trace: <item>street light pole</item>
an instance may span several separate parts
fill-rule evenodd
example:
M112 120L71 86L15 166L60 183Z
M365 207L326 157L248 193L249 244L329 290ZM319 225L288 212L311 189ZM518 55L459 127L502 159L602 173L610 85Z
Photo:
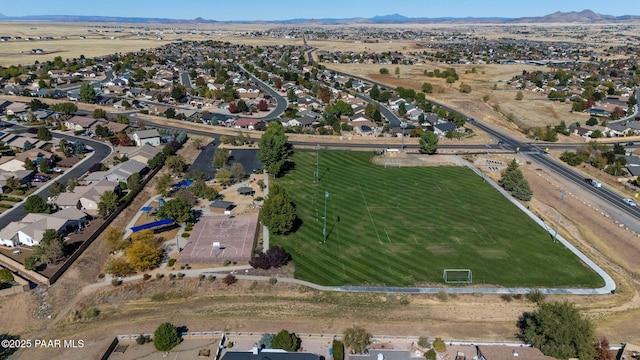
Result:
M324 214L324 218L323 237L323 243L326 243L326 228L327 218L326 214L327 204L327 200L329 196L329 195L328 191L325 191L325 201Z

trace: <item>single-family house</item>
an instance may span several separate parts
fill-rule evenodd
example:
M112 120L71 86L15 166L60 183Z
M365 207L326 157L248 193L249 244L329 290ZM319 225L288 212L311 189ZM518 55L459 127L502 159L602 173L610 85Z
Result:
M100 120L91 117L79 116L77 115L72 117L64 122L65 127L74 131L87 130L99 124Z
M126 155L128 159L133 160L139 161L141 163L148 164L149 161L155 157L158 153L162 152L161 149L152 146L148 144L145 144L141 147L118 147L117 151L118 150L121 155Z
M234 127L237 128L245 128L250 130L254 130L255 128L260 126L259 124L265 125L263 124L265 123L261 120L257 119L241 118L242 119L237 119L234 123Z
M120 189L117 183L102 179L102 180L92 183L86 186L79 186L75 187L74 192L66 192L59 194L55 200L56 205L61 208L75 208L90 213L97 213L100 200L100 198L104 192L109 191L120 193Z
M441 137L445 135L448 131L456 131L457 128L454 122L443 122L435 125L434 126L434 133Z
M138 173L143 176L147 167L146 163L144 163L134 160L130 159L126 161L115 166L107 171L105 178L110 181L117 183L122 182L126 182L134 173Z
M227 351L221 360L324 360L324 357L313 353L292 352L288 352L278 349L264 349L254 348L250 351L243 352L237 351Z
M161 142L161 137L156 129L151 129L149 130L141 130L137 131L133 134L132 138L135 142L137 146L142 146L145 144L149 144L152 146L159 146Z
M4 229L0 230L0 244L7 246L15 246L19 245L34 246L39 244L46 230L53 229L65 235L74 230L83 226L87 218L86 214L76 209L70 208L64 209L52 214L31 213L26 215L22 220L9 223Z
M530 347L513 347L503 346L479 345L477 348L479 360L517 360L521 359L534 360L555 360L555 358L544 355L538 348Z

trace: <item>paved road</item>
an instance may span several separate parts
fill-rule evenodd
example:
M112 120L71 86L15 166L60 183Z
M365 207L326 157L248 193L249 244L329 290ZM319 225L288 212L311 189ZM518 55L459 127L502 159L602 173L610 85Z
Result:
M91 166L104 160L111 154L112 148L104 143L85 138L80 138L54 132L51 134L57 138L64 138L70 141L74 141L79 139L94 149L89 158L76 166L72 169L67 171L56 179L64 184L71 178L79 178L86 173ZM0 218L0 228L4 228L11 222L20 220L26 216L26 212L24 209L24 201L17 204L12 208L4 212ZM51 182L50 180L47 185L39 190L37 194L45 199L50 196L48 186ZM14 129L18 130L27 128L16 124L3 122L9 129Z
M188 72L181 72L180 75L181 84L185 86L187 89L191 89L192 87L190 79Z
M283 114L286 109L288 105L286 98L277 91L267 84L247 71L240 65L238 66L249 75L250 79L256 83L262 89L276 100L277 104L275 109L268 115L263 117L257 118L263 120L273 120L279 118Z

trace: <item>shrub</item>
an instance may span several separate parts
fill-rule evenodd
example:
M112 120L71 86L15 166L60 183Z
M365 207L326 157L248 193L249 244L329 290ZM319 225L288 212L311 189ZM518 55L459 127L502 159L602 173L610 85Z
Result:
M233 348L235 344L234 341L229 341L227 345L228 350L229 349Z
M270 285L275 285L277 282L278 281L277 278L272 277L268 279L270 280L268 281Z
M428 360L436 360L437 356L437 355L436 351L432 348L425 352L425 358Z
M521 300L522 298L522 294L515 294L514 296L513 294L513 298L516 300Z
M503 294L501 295L501 299L502 299L506 302L511 302L513 300L513 296L510 294Z
M175 279L176 275L172 273L169 273L169 279L171 280Z
M235 276L231 274L229 274L223 278L223 281L228 287L238 281L237 280Z
M180 343L181 340L176 327L169 322L161 324L154 333L154 344L157 350L162 351L168 351L170 350Z
M258 346L263 349L271 349L272 341L275 334L267 333L263 333L261 338L258 343Z
M165 301L167 300L167 296L165 294L161 293L157 293L157 294L152 295L151 300L157 302Z
M203 274L199 274L199 281L203 281L205 279L205 275Z
M181 279L185 277L185 274L180 272L177 274L178 279Z
M14 193L16 195L23 195L25 194L24 190L18 189L19 190L15 190Z
M150 336L141 334L136 338L136 343L140 345L142 345L146 343L151 342L151 340Z
M289 352L293 352L297 351L300 345L300 339L295 333L291 333L283 329L273 337L271 345L273 349L282 349Z
M0 208L3 208L8 209L12 207L14 205L8 204L6 204L0 203Z
M223 262L223 266L229 266L231 263L232 262L228 260L224 260Z
M181 235L181 237L186 238L190 236L190 233L188 232L183 232Z
M547 296L540 291L541 290L535 289L528 293L526 296L529 301L538 304L544 301L546 297Z
M436 296L439 300L446 301L448 298L448 293L446 291L442 290L436 294Z
M442 352L446 351L446 345L444 341L439 337L435 337L437 338L433 341L433 349L438 352Z
M172 258L168 260L168 266L170 267L174 266L175 262L176 264L176 259L174 258Z
M151 275L146 273L143 276L143 281L146 281L150 279L151 277Z
M344 360L344 345L341 341L337 340L333 340L332 346L333 354L333 359L336 360Z
M122 281L120 279L114 278L111 282L112 286L118 286L122 284Z
M431 346L430 341L429 343L428 337L424 336L420 336L418 340L418 345L423 348L430 348Z
M156 280L161 280L164 276L164 274L158 273L156 275Z
M93 307L88 307L82 314L82 319L86 321L91 320L97 317L100 313L100 312L97 308Z
M209 275L208 274L207 279L211 282L215 281L216 277L213 275Z

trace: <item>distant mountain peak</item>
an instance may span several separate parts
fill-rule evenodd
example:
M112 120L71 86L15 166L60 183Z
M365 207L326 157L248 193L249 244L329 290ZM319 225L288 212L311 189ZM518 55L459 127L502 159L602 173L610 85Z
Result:
M411 20L409 17L404 16L397 13L394 13L394 14L378 16L375 16L369 19L372 21L377 22L405 22Z

